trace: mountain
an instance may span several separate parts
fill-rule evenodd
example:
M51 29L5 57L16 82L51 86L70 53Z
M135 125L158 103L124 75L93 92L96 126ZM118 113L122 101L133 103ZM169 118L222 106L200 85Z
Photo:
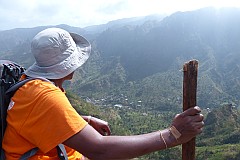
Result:
M111 21L105 24L99 25L90 26L83 28L88 32L86 33L93 34L100 33L108 29L109 28L116 28L114 29L120 28L124 26L138 26L143 24L147 21L161 21L167 15L160 15L156 14L154 15L145 16L141 17L125 18Z
M181 106L182 76L181 70L183 63L191 59L195 59L199 60L198 103L200 106L212 108L227 103L233 103L239 106L239 73L239 65L240 37L238 36L240 31L238 27L240 24L240 10L235 8L225 8L217 10L213 8L205 8L199 10L188 12L177 12L167 17L160 21L146 21L144 24L137 26L126 25L118 28L109 28L101 33L93 42L94 51L92 54L93 62L90 58L86 68L88 69L95 65L95 71L87 73L90 78L86 81L82 81L82 85L75 89L76 92L101 99L111 95L116 97L121 94L125 94L129 99L134 100L139 99L143 101L145 107L150 108L158 108L162 109L171 106ZM76 86L75 82L72 86ZM77 81L78 85L81 82Z
M117 103L124 103L133 107L139 106L138 101L142 102L141 106L149 109L170 110L174 108L180 109L182 98L182 73L178 71L181 70L183 63L191 59L197 59L199 63L198 90L198 103L200 106L213 108L226 103L232 103L238 106L240 95L238 91L240 88L239 78L240 74L239 62L240 54L240 39L239 35L240 15L240 10L236 8L225 8L221 9L207 8L185 12L177 12L167 17L155 16L118 20L102 25L84 28L73 27L66 25L62 25L56 26L65 29L71 32L76 32L86 37L92 43L92 54L89 60L81 69L77 71L74 80L66 85L76 93L84 97L88 97L94 100L104 99L103 105L113 105ZM27 67L33 63L33 58L30 52L30 42L33 36L42 29L55 26L43 26L34 28L21 28L10 30L0 32L0 55L2 59L9 59L17 62ZM127 103L122 99L128 99Z
M125 26L118 29L109 29L104 32L97 38L96 43L98 50L101 50L103 57L121 57L120 61L129 73L129 78L134 79L143 78L150 75L167 70L174 64L175 64L177 59L188 59L195 58L204 63L206 58L211 60L212 56L217 59L219 64L225 63L227 62L221 61L227 56L237 56L239 49L239 37L237 36L239 32L238 26L240 22L238 18L240 14L239 10L236 11L228 10L217 11L212 8L208 8L192 12L178 12L164 19L156 24L149 25L149 22L136 28Z

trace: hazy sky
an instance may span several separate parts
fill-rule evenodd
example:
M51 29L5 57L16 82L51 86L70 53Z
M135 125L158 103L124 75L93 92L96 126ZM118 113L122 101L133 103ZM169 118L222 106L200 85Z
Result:
M131 17L142 16L152 14L161 14L165 13L169 14L178 11L182 11L193 10L201 8L210 6L217 7L240 7L240 0L163 0L95 0L0 0L0 30L5 30L15 28L26 28L38 26L50 25L65 24L78 27L83 27L98 24L102 24L112 20Z

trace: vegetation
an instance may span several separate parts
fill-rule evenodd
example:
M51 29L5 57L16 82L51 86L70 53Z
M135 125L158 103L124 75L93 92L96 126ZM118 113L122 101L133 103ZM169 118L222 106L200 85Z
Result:
M239 160L240 158L240 145L238 144L232 145L234 144L227 144L223 145L219 145L207 147L198 147L197 149L197 153L196 160L201 160L205 159L210 160Z
M205 127L203 133L197 137L196 144L196 160L208 159L211 160L237 160L240 156L240 111L235 107L231 105L227 105L211 110L202 110L205 117ZM95 106L90 103L88 103L68 91L67 95L76 110L82 115L91 115L108 121L112 131L112 135L133 135L146 133L157 130L166 128L170 125L171 121L175 114L174 112L170 111L148 111L144 110L134 109L130 107L105 107ZM173 148L166 150L153 153L135 159L144 160L163 159L168 160L172 159L177 160L181 160L181 145Z

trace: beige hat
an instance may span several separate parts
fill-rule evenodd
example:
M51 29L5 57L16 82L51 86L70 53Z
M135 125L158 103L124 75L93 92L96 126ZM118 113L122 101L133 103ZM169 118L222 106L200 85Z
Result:
M89 42L83 37L79 35L74 33L70 33L62 29L58 28L48 28L38 33L33 39L31 45L31 51L35 58L36 62L25 71L25 75L32 77L44 77L50 79L59 79L64 77L68 75L74 71L83 64L84 64L89 57L91 50L91 46Z

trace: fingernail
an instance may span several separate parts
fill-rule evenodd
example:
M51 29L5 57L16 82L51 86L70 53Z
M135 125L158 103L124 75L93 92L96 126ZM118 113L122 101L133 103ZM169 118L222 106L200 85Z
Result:
M194 109L196 109L200 111L202 110L197 106L195 106Z

